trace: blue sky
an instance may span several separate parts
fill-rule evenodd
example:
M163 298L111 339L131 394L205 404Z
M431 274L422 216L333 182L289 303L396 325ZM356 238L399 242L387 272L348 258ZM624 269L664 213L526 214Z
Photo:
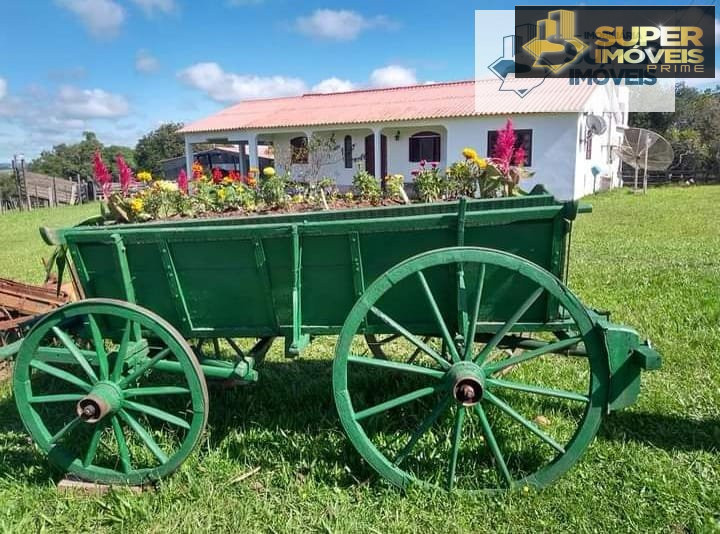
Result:
M329 2L282 0L5 0L0 8L4 23L0 33L0 162L9 160L16 151L31 157L57 143L78 141L83 130L95 130L103 142L134 145L138 137L165 121L192 121L241 99L293 94L311 90L342 90L359 87L395 85L473 78L474 72L474 10L512 8L511 2L448 0ZM637 2L633 4L678 4L684 2ZM605 0L586 4L624 4Z

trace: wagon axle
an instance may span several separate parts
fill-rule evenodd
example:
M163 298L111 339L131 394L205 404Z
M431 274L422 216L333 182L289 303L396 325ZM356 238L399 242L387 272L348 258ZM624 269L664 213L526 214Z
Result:
M79 400L76 406L76 410L78 417L87 423L95 424L109 414L114 413L119 410L122 405L122 393L115 383L109 381L97 382L92 390L86 396Z
M448 372L448 377L451 385L451 389L453 397L458 403L464 406L473 406L482 400L485 387L485 374L479 366L472 362L465 361L454 364Z

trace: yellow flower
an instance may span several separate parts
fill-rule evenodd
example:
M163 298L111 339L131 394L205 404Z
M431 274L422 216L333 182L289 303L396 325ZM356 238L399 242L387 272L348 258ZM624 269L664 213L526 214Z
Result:
M479 157L478 156L477 152L473 148L467 147L462 150L462 154L466 159L470 159L474 160Z
M136 197L137 198L133 198L130 202L130 206L132 210L134 213L138 213L142 212L144 206L144 202L142 198Z
M473 160L477 165L479 168L484 169L487 167L487 160L484 158L480 158L476 156Z
M177 183L165 180L159 180L154 183L154 186L161 191L170 192L177 191L178 189Z
M144 171L140 171L136 176L139 181L144 182L148 182L152 180L152 176L150 172Z
M276 173L274 168L272 167L265 167L263 170L263 175L268 178L274 176Z
M218 197L218 199L223 202L226 196L226 192L225 189L219 189L217 193Z
M227 176L223 178L222 182L225 184L230 184L234 181L228 176Z

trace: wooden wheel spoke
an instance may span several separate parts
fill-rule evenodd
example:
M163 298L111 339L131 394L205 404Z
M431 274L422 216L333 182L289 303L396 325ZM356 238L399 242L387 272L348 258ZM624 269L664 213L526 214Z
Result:
M123 390L124 398L130 398L142 396L166 395L189 394L191 393L190 389L184 387L172 386L155 386L151 387L131 388Z
M421 348L416 348L406 362L408 364L412 364L422 352ZM422 341L427 344L430 338L430 336L427 336L423 337Z
M126 408L141 412L179 427L186 429L190 429L190 425L183 419L160 409L150 406L132 401L125 400L123 404L125 408Z
M68 334L59 328L55 326L51 329L57 337L84 371L93 384L98 380L97 375L88 361Z
M486 372L491 373L495 373L511 366L528 361L549 353L555 353L578 344L583 339L578 336L554 342L538 348L523 352L522 354L501 360L486 366Z
M422 271L417 271L417 276L423 289L425 295L433 313L436 322L441 332L443 338L451 355L453 362L459 361L459 356L453 339L442 316L441 312L424 275L423 275Z
M462 405L458 405L455 419L451 441L451 453L448 467L447 480L448 490L451 492L454 486L458 455L462 438L462 428L466 412L466 408Z
M127 319L119 347L117 351L115 364L112 373L112 378L115 382L119 380L124 366L125 358L127 354L131 333L133 329L133 322Z
M171 348L165 348L157 353L153 358L148 358L140 364L127 376L120 380L118 385L122 388L141 376L158 362L167 356L171 352Z
M475 360L479 365L483 365L487 357L497 346L503 338L525 313L535 302L546 289L543 287L539 287L527 298L513 314L493 336L490 340L476 357Z
M91 391L92 386L83 380L68 372L50 365L38 360L33 360L30 364L30 366L52 376L77 386L87 392Z
M109 378L109 368L108 355L105 348L104 339L95 318L92 314L88 314L88 322L93 340L93 343L98 360L100 379L105 380Z
M135 432L149 449L162 464L168 463L169 458L160 447L150 433L131 415L124 410L120 410L119 415Z
M441 378L446 374L443 372L438 370L425 367L375 358L370 358L354 356L348 356L348 362L356 364L389 369L405 372L419 374L429 376L436 378Z
M408 442L407 443L394 459L393 463L398 466L408 457L415 445L420 439L434 424L437 420L448 407L452 399L448 393L440 402L439 401L433 410L420 424L413 432Z
M541 430L532 422L521 415L505 402L488 391L485 391L483 398L504 412L523 426L557 451L562 454L566 453L564 447L547 434Z
M571 400L588 403L590 400L588 396L574 392L558 389L539 386L501 379L493 378L488 378L485 382L489 385L535 394Z
M469 360L472 358L473 350L473 345L475 338L480 306L483 292L486 267L485 264L481 264L477 288L475 292L475 298L473 304L471 317L468 323L468 329L463 333L465 340L465 349L463 357L463 360Z
M485 438L489 448L495 460L496 468L502 477L502 479L507 485L509 487L513 485L513 480L510 474L506 463L490 425L486 415L480 403L474 406L479 417Z
M122 468L124 473L130 473L132 468L129 449L119 421L117 416L113 415L111 418L111 422L118 447L118 452Z
M50 438L49 443L54 444L56 443L64 436L79 424L83 420L79 417L76 417L64 426L56 433Z
M44 404L46 403L69 402L76 402L86 396L82 393L68 393L66 394L55 394L39 395L35 395L29 398L29 402L35 404L40 403Z
M426 387L415 390L411 392L392 399L355 413L355 420L358 421L394 408L434 393L437 391L437 387Z
M90 466L94 460L96 456L103 430L103 426L97 424L94 430L85 455L83 459L83 466L86 467Z
M457 305L457 318L458 330L461 335L466 336L469 322L469 317L467 305L467 295L466 286L464 265L460 263L456 265Z
M411 343L433 359L442 367L446 369L450 368L451 364L448 362L427 344L418 338L390 317L377 308L373 307L369 310L382 321L389 326L398 332Z

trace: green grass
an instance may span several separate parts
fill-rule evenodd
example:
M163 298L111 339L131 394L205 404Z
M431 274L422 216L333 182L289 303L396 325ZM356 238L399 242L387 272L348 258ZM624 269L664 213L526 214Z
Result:
M595 211L577 221L572 246L570 286L588 306L613 310L613 319L633 326L652 339L664 358L662 371L645 374L639 404L607 418L596 440L577 466L548 489L486 497L469 497L419 491L404 494L392 489L365 467L341 431L332 403L329 362L334 340L318 340L300 362L285 362L275 346L257 387L211 392L211 430L200 448L177 474L162 483L156 491L137 496L121 490L102 497L58 494L54 484L59 477L29 443L16 414L9 386L0 387L0 531L232 531L424 532L529 531L610 532L614 531L711 532L720 530L720 219L720 187L652 189L646 198L618 191L590 198ZM95 213L97 206L0 216L0 275L36 282L43 277L39 257L49 254L37 235L37 226L65 224ZM261 471L238 483L232 479L258 466Z
M83 219L99 214L99 205L95 203L58 208L42 208L27 212L11 211L0 216L0 277L14 279L31 283L43 283L45 273L41 258L48 259L53 250L42 241L38 230L41 226L58 227L74 224Z

